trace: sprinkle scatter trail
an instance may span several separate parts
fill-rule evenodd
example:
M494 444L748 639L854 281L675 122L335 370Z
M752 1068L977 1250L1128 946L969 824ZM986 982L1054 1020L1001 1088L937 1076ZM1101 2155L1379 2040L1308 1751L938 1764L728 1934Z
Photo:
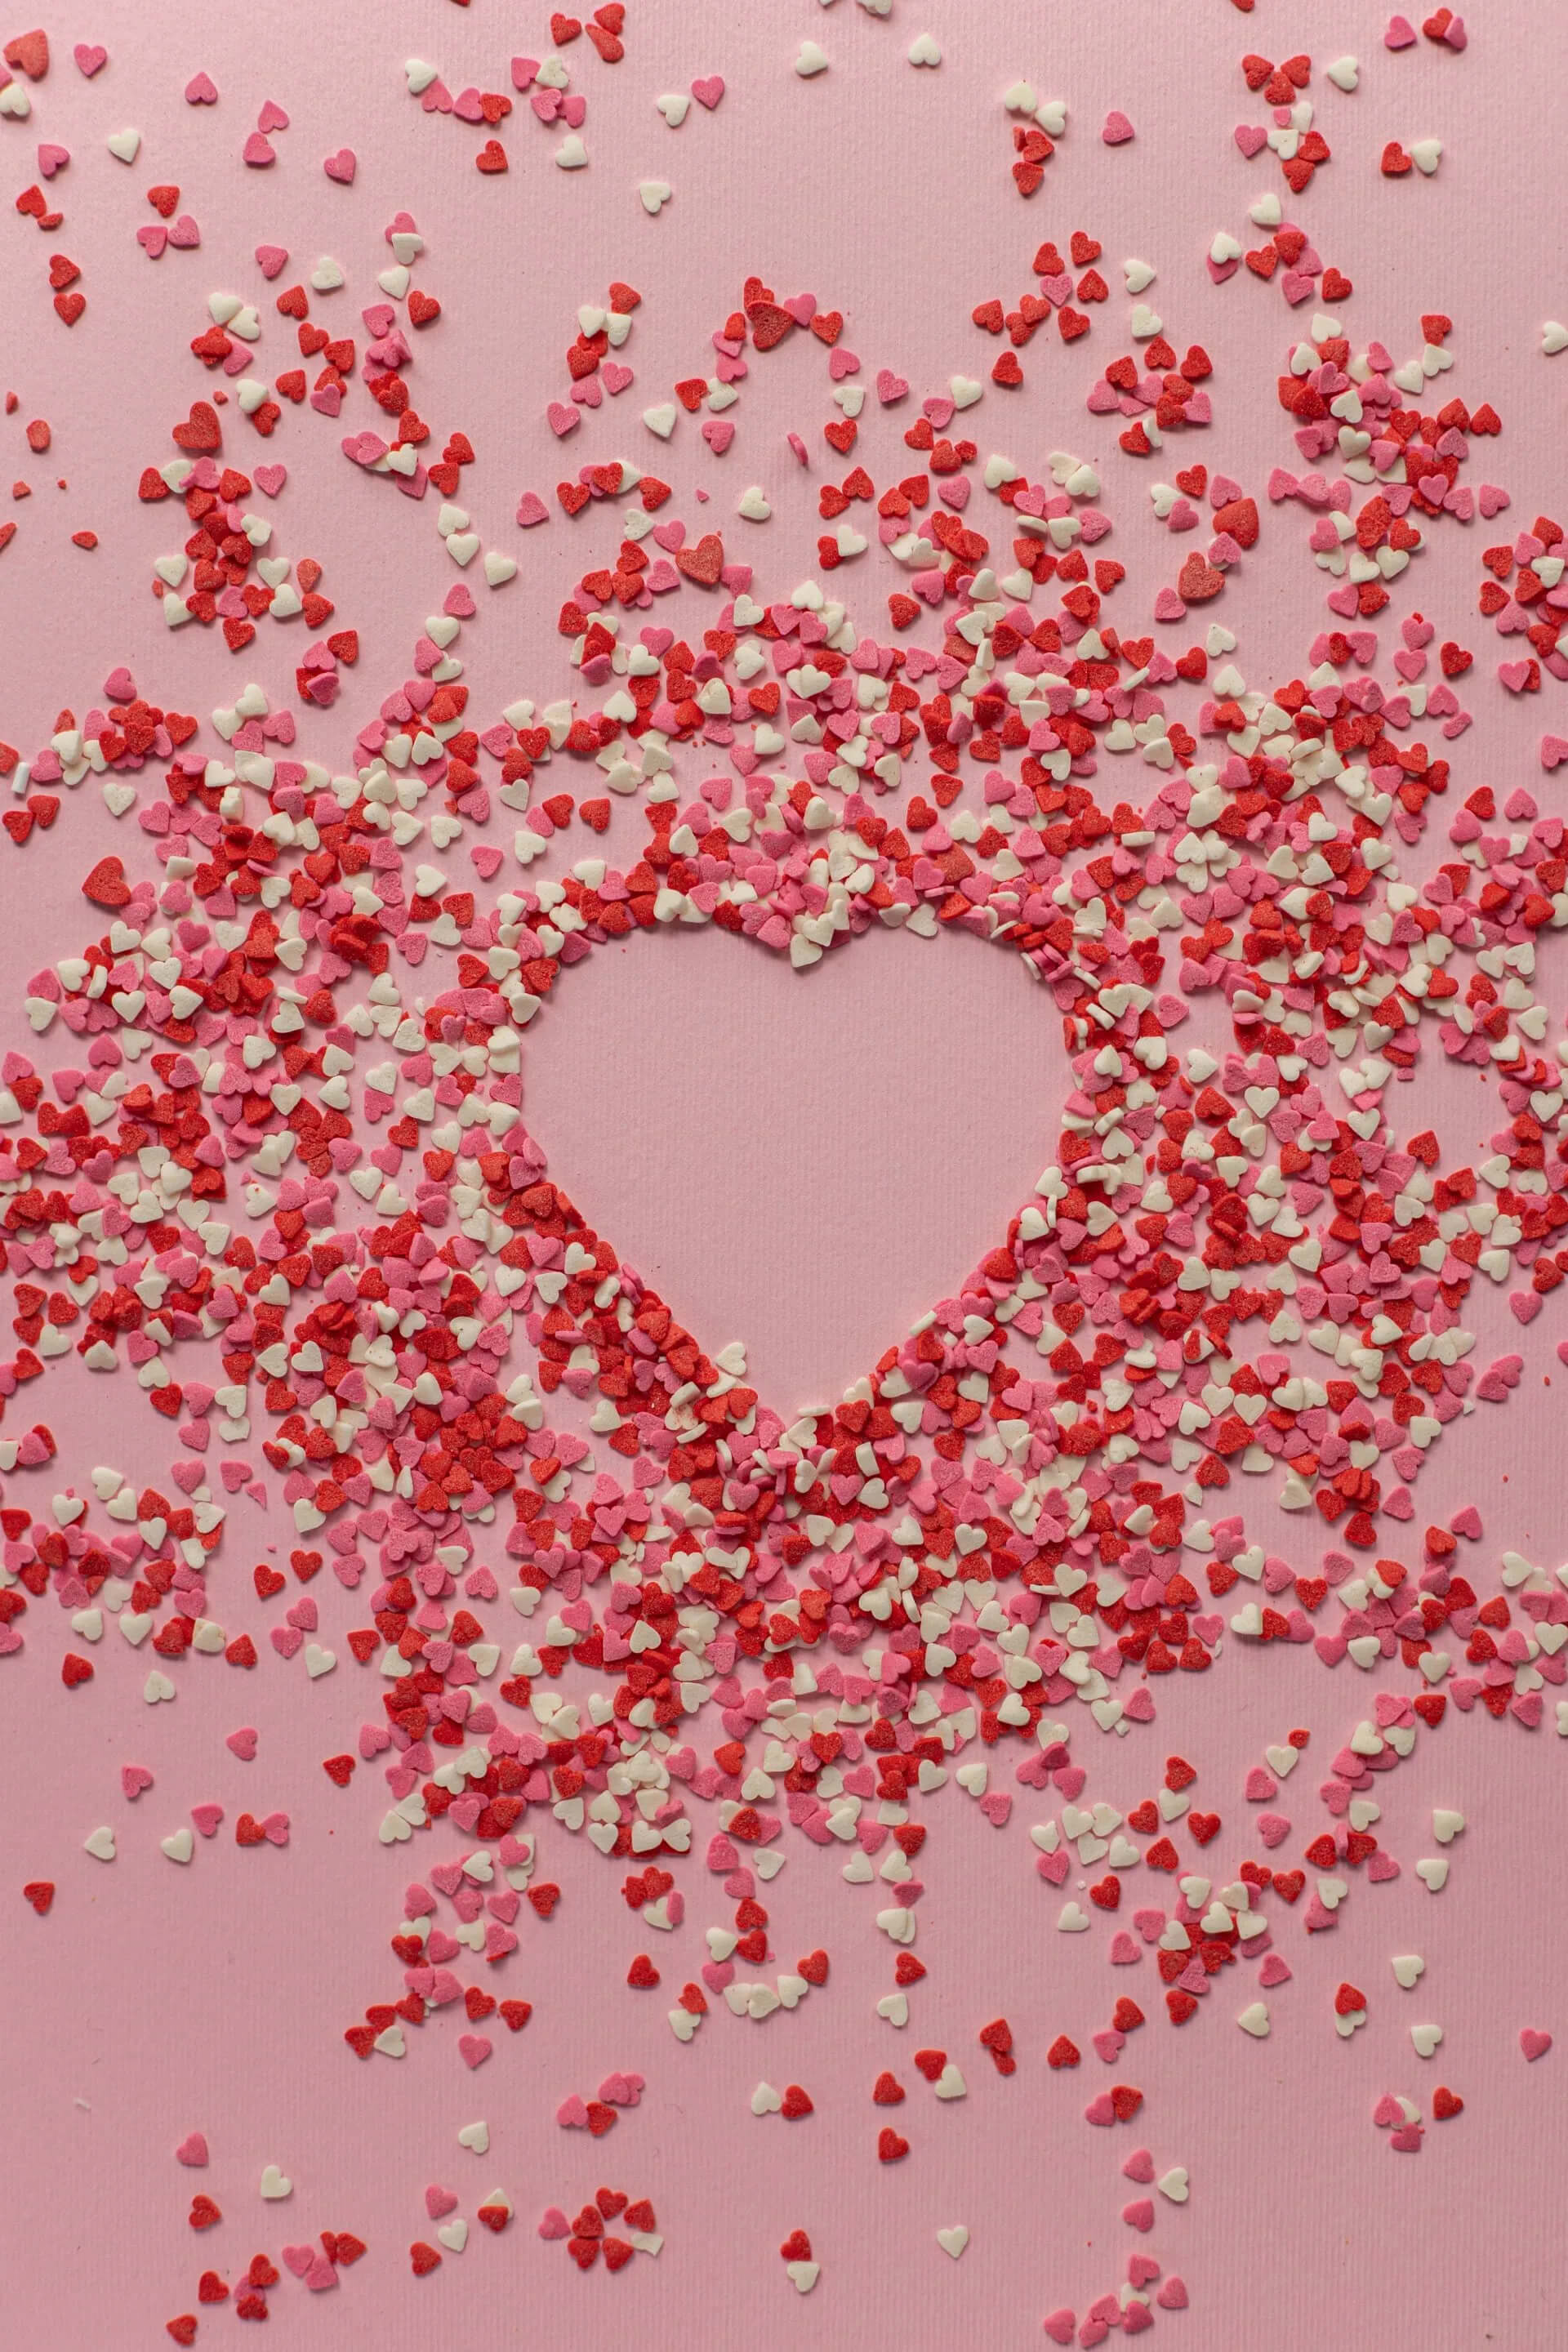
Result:
M1113 2236L1099 2291L1042 2326L1063 2346L1162 2327L1187 2307L1182 2217L1205 2183L1141 2051L1380 2032L1389 2081L1346 2132L1458 2161L1486 2081L1440 2082L1442 1975L1390 1945L1373 1888L1463 1878L1467 1817L1427 1804L1414 1845L1384 1821L1403 1768L1460 1774L1464 1741L1568 1734L1568 1567L1498 1548L1476 1506L1425 1507L1431 1464L1519 1397L1529 1328L1568 1274L1568 1132L1554 935L1568 926L1568 848L1549 782L1568 740L1546 731L1536 777L1505 776L1479 750L1489 709L1568 680L1564 526L1500 522L1508 418L1466 350L1466 321L1424 314L1413 358L1343 316L1356 289L1268 191L1203 257L1228 300L1285 300L1278 370L1264 384L1166 321L1151 266L1068 220L1093 174L1131 168L1138 118L1007 83L994 253L952 322L952 371L930 390L828 301L740 257L731 309L692 321L689 373L657 383L654 352L679 324L626 276L586 290L542 421L601 453L493 508L495 454L429 352L465 327L442 281L437 208L397 209L372 251L328 222L362 163L341 142L310 163L325 239L308 263L267 240L245 261L247 296L191 283L185 350L165 353L167 442L126 452L126 499L154 514L167 547L133 585L205 641L217 701L204 716L117 665L31 746L0 744L5 828L33 869L72 876L74 932L57 959L23 978L0 1067L0 1262L16 1352L0 1367L0 1657L16 1704L47 1727L286 1675L325 1686L315 1803L359 1808L360 1869L386 1875L381 1952L336 1950L333 2063L351 2098L381 2058L547 2111L563 2136L551 2184L411 2189L405 2251L334 2230L200 2268L221 2204L204 2190L171 2338L287 2311L288 2281L353 2304L356 2264L406 2261L407 2291L438 2300L448 2259L562 2239L571 2265L631 2274L688 2226L642 2140L626 2020L653 2016L700 2069L721 2036L766 2024L743 2094L758 2136L810 2142L824 2108L855 2136L837 2161L916 2183L959 2102L1106 2068L1077 2111ZM829 1408L768 1397L738 1340L694 1332L552 1175L526 1074L600 959L711 926L800 987L871 930L961 940L1019 958L1060 1046L1065 1097L1041 1175L952 1295L937 1299ZM1054 2033L973 2017L926 2046L931 1970L919 1956L948 1844L1006 1831L1045 1967L1056 1935L1090 1937L1112 1973ZM546 131L555 166L595 163L601 70L637 65L636 12L549 18L550 50L454 92L435 65L403 66L413 138L479 141L475 165L505 176ZM236 1727L249 1807L175 1817L147 1765L121 1768L121 1811L20 1870L32 1936L81 1936L81 1889L148 1834L197 1895L205 1848L232 1843L249 1868L295 1870L297 1822L269 1795L268 1740ZM1336 116L1332 147L1306 93L1347 101L1371 69L1248 52L1233 71L1267 124L1237 126L1304 211L1317 174L1437 173L1443 144L1385 110ZM315 540L312 471L363 474L411 535L410 572L452 567L416 627L405 676L369 681L360 646L368 597ZM563 1997L549 1940L575 1873L612 1874L630 1918L598 2021L604 2054L578 2079L529 2065L540 2006ZM72 329L93 299L61 244L71 117L42 32L4 47L5 134L48 110L16 226L50 238L44 274ZM1285 1644L1332 1675L1321 1733L1280 1719L1238 1780L1205 1771L1203 1720ZM837 1940L887 1948L853 2084L795 2079L786 2019L833 2000ZM1242 667L1241 618L1270 562L1321 574L1321 619L1295 675L1266 687ZM467 655L509 586L557 612L558 652L526 693L479 708ZM754 380L808 366L821 412L787 436L787 476L696 489L746 430ZM803 1840L866 1890L793 1958L773 1884ZM786 2284L826 2302L824 2177L806 2167L769 2223ZM80 1403L55 1410L50 1377L139 1391L144 1456L134 1469L95 1461ZM719 137L727 79L696 59L689 94L656 92L652 153ZM203 233L172 179L138 195L128 240L183 272ZM234 148L258 217L298 131L269 96ZM973 2269L984 2221L910 2186L910 2241ZM1479 528L1465 614L1425 584L1435 545ZM1016 462L1010 402L1049 384L1062 444ZM0 534L43 587L58 551L16 485ZM1277 458L1226 470L1237 417L1271 404ZM766 525L812 512L816 557L803 576L771 557ZM131 845L83 860L76 794L98 794ZM1458 75L1463 19L1386 26ZM841 22L776 66L808 85L840 71ZM1545 2021L1511 2021L1518 2058L1550 2076ZM40 468L61 421L5 413ZM233 103L205 68L180 84L194 116ZM1488 619L1503 637L1496 689L1465 639ZM943 80L932 36L900 40L922 88ZM252 1565L240 1502L288 1531ZM1482 1137L1451 1108L1461 1073L1479 1074ZM109 152L133 171L142 134L116 131ZM84 91L114 59L79 45Z

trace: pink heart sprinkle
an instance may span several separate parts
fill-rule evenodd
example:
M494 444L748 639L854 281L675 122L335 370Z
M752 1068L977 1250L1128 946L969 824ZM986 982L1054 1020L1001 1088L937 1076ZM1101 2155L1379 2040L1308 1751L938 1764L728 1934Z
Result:
M169 227L168 237L170 246L178 249L194 249L200 245L200 231L196 221L189 215L180 215Z
M328 177L337 183L347 185L353 184L357 168L357 158L353 150L344 147L324 159L323 169Z
M721 76L712 75L695 79L690 85L691 95L709 111L717 107L724 94L726 86Z
M270 280L281 272L289 258L288 249L275 245L264 244L256 247L254 257L264 277Z
M41 142L37 150L37 160L40 175L47 181L70 163L69 150L52 142Z
M817 299L815 295L807 293L785 298L782 306L801 328L808 327L818 308Z
M486 2036L466 2034L458 2038L458 2051L465 2063L470 2070L476 2069L490 2056L493 2044Z
M879 370L876 379L876 389L879 400L884 405L892 404L907 396L909 390L908 381L887 368Z
M122 1767L121 1775L122 1792L128 1801L134 1801L142 1792L153 1786L153 1777L150 1770L140 1765L127 1765Z
M194 105L213 104L217 101L218 94L217 88L205 69L195 75L185 87L184 94L186 103Z
M1239 124L1235 127L1233 134L1235 144L1248 161L1263 148L1268 134L1260 125Z
M722 456L733 439L734 426L728 418L708 418L701 426L701 436L716 456Z
M226 1744L237 1758L247 1762L253 1760L257 1752L258 1734L253 1727L244 1727L226 1736Z
M241 151L243 163L252 168L267 168L276 161L276 152L270 142L258 130L247 137Z
M1057 2345L1066 2347L1072 2344L1075 2326L1075 2314L1071 2309L1061 2307L1048 2315L1042 2323L1044 2333Z
M605 390L611 396L615 396L630 385L634 379L634 373L630 368L607 358L602 364L599 373Z
M287 479L287 467L279 463L261 465L253 467L253 477L258 488L268 497L277 498ZM233 1465L225 1463L223 1466L226 1471Z
M1173 2274L1167 2278L1157 2291L1155 2301L1161 2307L1170 2311L1187 2308L1188 2297L1184 2284L1178 2274Z
M74 62L85 78L91 79L107 61L107 50L102 45L78 43L73 49Z
M1520 2031L1519 2045L1527 2061L1531 2063L1550 2051L1554 2037L1548 2032L1528 2028Z
M194 2168L205 2168L209 2159L208 2145L203 2133L196 2129L186 2136L175 2150L176 2160L184 2166Z
M135 239L148 256L155 259L163 256L168 242L168 233L163 223L151 223L139 226Z
M258 128L263 134L277 130L287 130L289 126L289 118L285 110L268 98L263 103L258 118Z
M432 2184L426 2188L425 2200L427 2216L433 2221L437 2221L455 2209L458 2201L457 2194L445 2187Z
M310 2244L284 2245L280 2251L284 2264L295 2277L303 2278L315 2261L317 2250Z
M199 1833L206 1839L215 1835L224 1818L224 1809L215 1803L200 1803L191 1809L191 1818Z
M530 490L523 494L517 508L515 520L522 528L531 528L549 520L549 509L536 493Z
M570 2233L570 2224L564 2213L557 2207L552 2206L546 2209L540 2221L538 2227L538 2234L542 2239L553 2240L567 2237Z
M1103 142L1109 145L1123 144L1134 137L1133 126L1130 119L1121 110L1112 110L1107 116L1101 133Z
M570 403L552 402L547 410L547 420L552 431L560 437L564 437L576 428L581 419L581 410Z
M1385 48L1395 51L1407 47L1415 42L1416 35L1413 26L1404 16L1396 14L1390 19L1384 37Z
M278 1846L285 1845L289 1843L289 1816L282 1812L273 1812L265 1817L261 1825L267 1841Z

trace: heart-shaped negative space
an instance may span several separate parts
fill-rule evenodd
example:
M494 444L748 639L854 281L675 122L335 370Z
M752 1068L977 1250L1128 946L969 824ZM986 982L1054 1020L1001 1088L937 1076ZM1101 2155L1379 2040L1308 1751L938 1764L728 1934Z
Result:
M1058 1014L1016 955L948 934L930 941L871 932L804 972L719 930L686 931L600 946L582 971L567 973L528 1037L523 1119L549 1157L549 1173L710 1350L742 1339L752 1381L780 1412L834 1400L997 1244L1056 1147L1067 1082Z

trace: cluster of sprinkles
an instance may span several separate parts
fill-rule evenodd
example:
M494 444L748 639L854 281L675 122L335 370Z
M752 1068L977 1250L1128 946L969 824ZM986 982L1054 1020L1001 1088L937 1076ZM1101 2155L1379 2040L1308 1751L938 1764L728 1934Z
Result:
M841 1855L890 1952L876 2017L919 2037L922 1894L950 1781L999 1830L1020 1804L1055 1931L1100 1935L1114 1977L1099 2016L1019 2047L1007 2018L975 2019L970 2048L899 2052L856 2093L868 2161L917 2170L966 2069L1114 2074L1082 2119L1111 2133L1134 2249L1084 2312L1051 2311L1050 2340L1089 2346L1187 2306L1181 2274L1142 2247L1189 2196L1181 2152L1121 2144L1144 2109L1135 2049L1156 2031L1208 2022L1205 2003L1262 2041L1272 2000L1316 2002L1325 2036L1366 2029L1387 1985L1338 1980L1303 1939L1336 1931L1406 1869L1441 1893L1466 1816L1437 1808L1429 1853L1397 1859L1377 1835L1376 1776L1407 1761L1451 1706L1568 1735L1568 1578L1510 1550L1495 1559L1474 1507L1415 1530L1423 1468L1443 1429L1519 1387L1524 1361L1477 1356L1482 1278L1523 1328L1568 1274L1567 1042L1550 1037L1538 936L1568 926L1564 824L1522 785L1456 774L1475 654L1426 614L1415 568L1437 530L1489 523L1511 504L1478 473L1503 421L1443 384L1453 322L1429 313L1411 360L1360 341L1336 307L1354 293L1270 192L1215 235L1213 281L1280 275L1293 325L1276 387L1292 464L1264 483L1186 457L1215 430L1210 354L1143 300L1146 262L1122 263L1131 349L1089 373L1119 452L1170 467L1144 487L1172 536L1202 535L1158 582L1100 550L1114 525L1095 465L1054 450L1035 478L974 434L980 376L917 396L857 356L846 312L749 275L690 373L640 414L652 444L732 446L752 368L793 339L818 351L829 414L788 446L815 475L815 574L763 586L726 520L682 518L676 488L609 452L519 499L515 525L617 509L615 558L568 579L558 607L567 677L489 715L471 710L460 646L490 592L518 574L460 501L476 451L417 406L419 339L446 316L416 219L398 211L356 322L335 315L350 271L262 243L252 297L215 290L199 313L167 452L145 453L136 494L174 524L149 592L171 626L262 656L292 623L293 698L247 678L203 723L116 667L45 744L0 748L17 848L53 831L66 794L92 778L142 856L101 856L81 882L91 914L74 950L27 980L28 1049L0 1065L0 1265L11 1279L16 1354L0 1367L0 1657L41 1651L81 1708L124 1640L148 1706L177 1700L184 1676L365 1678L353 1747L321 1768L340 1791L379 1778L373 1837L411 1850L373 1998L342 2031L345 2059L437 2063L419 2030L450 2009L460 2065L500 2065L533 2009L523 1946L571 1899L546 1870L565 1838L597 1849L630 1913L629 1994L655 1992L677 2042L825 1994L829 1947L781 1958L764 1899L795 1836ZM709 1348L551 1178L523 1074L569 969L634 933L715 925L802 971L888 928L1008 950L1050 999L1072 1085L1035 1192L952 1295L831 1404L787 1417L749 1381L744 1347ZM272 552L289 466L261 447L331 423L342 459L434 517L459 574L416 636L408 676L370 699L314 556ZM1175 1753L1121 1809L1094 1795L1096 1741L1156 1723L1164 1676L1226 1671L1226 1646L1308 1646L1373 1681L1294 1821L1285 1785L1311 1744L1303 1727L1267 1744L1238 1792ZM449 89L410 58L406 89L425 112L470 126L488 176L531 114L563 169L588 163L578 40L606 68L626 57L626 10L552 17L553 53ZM1053 323L1069 354L1116 274L1084 229L1047 237L972 310L1004 396L1026 380L1023 353ZM1323 575L1325 617L1300 677L1249 686L1216 605L1267 530L1295 529ZM1497 666L1510 696L1566 678L1563 527L1547 514L1481 554L1479 614L1522 646ZM129 1381L180 1453L146 1480L96 1465L74 1485L41 1411L50 1359ZM548 411L563 443L633 383L629 282L586 293ZM368 2249L343 2231L202 2271L176 2343L229 2299L263 2320L282 2276L335 2288ZM1331 160L1311 107L1312 58L1239 67L1269 122L1235 143L1276 158L1292 201ZM1479 1165L1459 1164L1391 1095L1426 1055L1476 1066L1500 1107ZM536 2224L573 2262L616 2273L663 2244L647 2194L602 2186ZM643 2076L616 2069L551 2094L562 2130L602 2141L641 2105ZM1005 92L1014 179L1043 185L1068 108L1020 80ZM1372 2111L1392 2151L1415 2155L1467 2099L1388 2089ZM288 1563L231 1570L239 1496L291 1513ZM435 2182L406 2260L416 2279L470 2240L458 2192ZM0 115L23 122L50 67L42 32L5 44ZM752 2114L805 2124L827 2091L763 2057ZM201 244L176 184L146 189L150 258ZM86 1832L101 1865L150 1812L155 1774L128 1762L123 1815ZM1245 1483L1300 1516L1303 1560L1268 1550L1249 1527ZM182 1870L226 1827L205 1801L155 1836ZM265 1867L290 1817L260 1795L228 1831ZM284 106L266 99L237 151L246 171L278 162ZM653 101L671 131L725 94L721 75ZM822 2277L806 2221L780 2216L789 2284ZM16 211L52 235L57 142ZM20 1893L41 1921L75 1893L62 1861ZM1392 139L1380 169L1435 171L1436 140ZM860 433L895 411L904 453L887 467ZM67 326L83 314L69 260L47 271ZM226 1743L264 1786L265 1754L247 1724ZM514 2218L504 2186L472 2209L499 2237ZM306 755L339 702L341 765ZM1407 881L1434 817L1452 854ZM1430 2062L1444 2030L1403 2019L1414 2059ZM1421 30L1462 52L1463 19L1443 8ZM1417 1954L1389 1956L1395 1991L1421 1984ZM735 500L736 527L765 525L759 487ZM972 2237L956 2221L933 2231L955 2263ZM269 2163L258 2183L283 2204L292 2181Z

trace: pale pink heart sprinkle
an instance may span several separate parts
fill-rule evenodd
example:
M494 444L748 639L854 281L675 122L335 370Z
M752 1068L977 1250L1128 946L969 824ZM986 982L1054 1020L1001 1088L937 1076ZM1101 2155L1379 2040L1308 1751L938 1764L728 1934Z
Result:
M263 244L256 248L254 257L264 277L269 280L280 273L286 265L289 257L288 249L276 245Z
M253 468L253 477L258 488L270 498L277 498L287 479L287 467L280 463L258 465ZM226 1474L233 1465L226 1463L222 1465Z
M168 232L163 224L160 222L142 225L136 231L136 240L148 256L155 259L162 257L168 244Z
M433 2184L426 2187L425 2193L425 2201L427 2217L433 2221L438 2221L457 2207L458 2200L456 2193L443 2186Z
M64 147L53 142L40 142L37 151L37 162L40 173L45 180L50 179L70 163L70 152Z
M515 520L522 528L531 528L549 520L549 509L536 493L530 490L522 494L516 510Z
M108 53L105 47L99 44L78 43L73 49L74 62L85 78L90 79L97 74L107 61Z
M271 143L258 130L247 135L241 151L242 163L252 168L266 168L275 162L276 154Z
M548 424L558 437L564 437L577 427L581 415L580 409L574 404L552 401L546 411Z
M209 2159L208 2145L204 2134L198 2130L193 2130L180 2144L175 2151L176 2160L184 2166L199 2168L206 2166Z
M1526 2060L1532 2063L1548 2053L1552 2045L1553 2037L1549 2032L1531 2028L1521 2029L1519 2037L1519 2045Z
M1237 124L1233 132L1235 143L1245 158L1250 160L1258 153L1266 142L1267 133L1260 125Z
M193 105L215 104L217 100L218 95L217 88L205 69L195 74L185 87L184 95L186 102Z
M879 400L884 405L892 404L907 396L909 390L907 380L886 368L879 370L876 379L876 389Z
M459 2037L458 2051L466 2065L471 2070L476 2069L490 2057L493 2045L489 2038L481 2035L466 2034Z
M258 128L263 134L277 130L287 130L289 126L289 118L283 108L268 98L263 103L258 118Z
M1125 113L1119 110L1112 110L1107 116L1101 133L1103 142L1109 145L1116 145L1131 141L1134 136L1133 125Z

